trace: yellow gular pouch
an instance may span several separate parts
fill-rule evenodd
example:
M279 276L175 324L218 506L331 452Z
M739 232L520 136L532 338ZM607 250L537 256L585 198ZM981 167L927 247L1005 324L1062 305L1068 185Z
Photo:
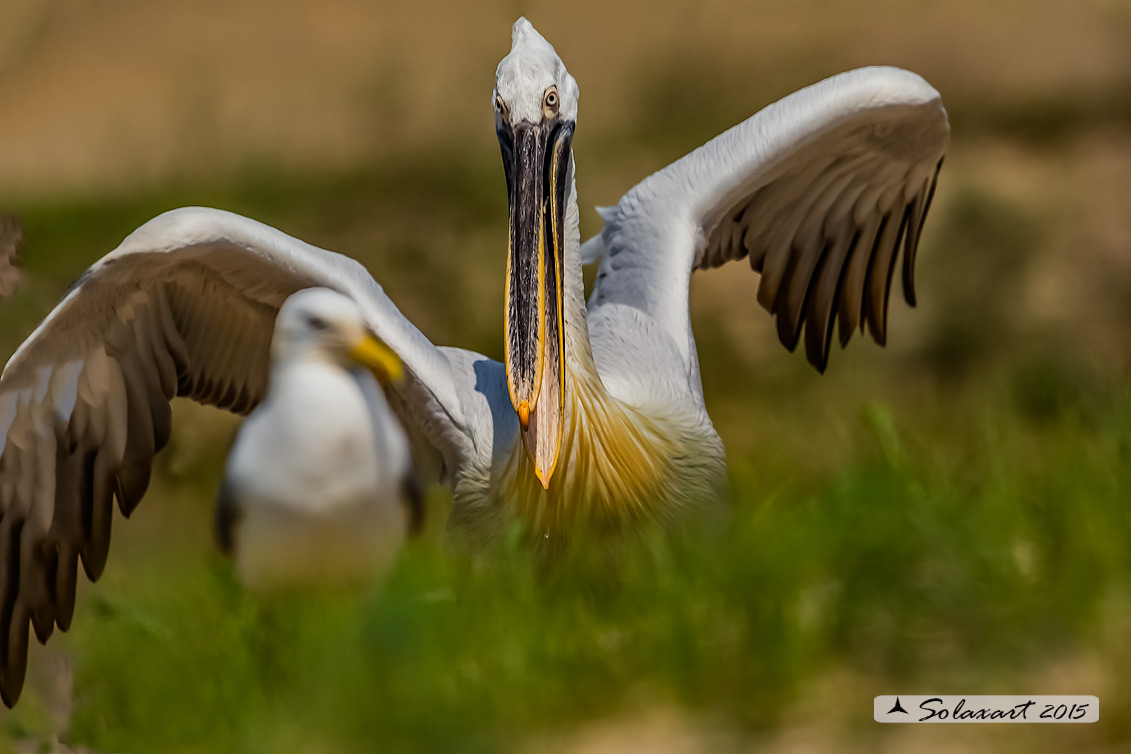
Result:
M696 419L658 418L606 395L603 389L577 377L567 366L569 384L559 458L548 486L544 488L530 455L519 440L512 448L495 498L514 513L536 536L554 538L573 532L611 533L629 532L649 523L665 523L676 518L683 508L706 502L695 497L717 497L720 491L713 481L722 462L722 450L712 429ZM689 483L688 475L702 475L703 484ZM718 447L717 454L693 449ZM704 434L711 435L704 444Z

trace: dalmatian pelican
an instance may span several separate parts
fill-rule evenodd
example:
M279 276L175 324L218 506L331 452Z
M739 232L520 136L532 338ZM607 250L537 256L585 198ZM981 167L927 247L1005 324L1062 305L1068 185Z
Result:
M745 258L760 275L756 297L776 320L780 341L793 350L804 332L807 358L820 371L826 367L835 319L843 345L859 325L884 343L889 290L901 247L903 295L914 304L912 276L918 242L950 131L938 92L914 73L892 68L866 68L838 75L786 97L641 182L605 211L601 234L581 245L572 138L578 115L578 86L553 48L524 18L513 26L511 50L497 67L492 102L509 198L503 364L462 349L435 346L405 316L359 263L233 213L199 208L173 210L146 223L88 270L9 360L0 380L0 693L10 705L19 694L25 672L29 623L41 641L73 620L77 563L95 580L106 564L113 500L127 517L146 491L152 458L170 437L170 399L179 395L242 414L264 397L272 323L286 297L305 287L327 287L356 301L368 326L404 362L405 378L392 397L406 426L440 452L453 494L452 526L486 538L517 516L536 537L558 537L580 526L616 531L647 521L678 521L685 512L718 505L725 480L724 450L705 408L689 311L691 273ZM586 303L581 266L600 260L596 283Z

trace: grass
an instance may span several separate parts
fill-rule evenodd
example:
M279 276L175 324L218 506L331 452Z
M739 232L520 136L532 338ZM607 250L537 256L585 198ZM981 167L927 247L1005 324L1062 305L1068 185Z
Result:
M816 737L812 750L936 750L945 739L873 725L867 711L874 695L894 692L1099 694L1103 706L1099 725L966 733L969 751L1117 751L1131 740L1131 697L1123 684L1131 664L1131 410L1125 351L1100 354L1051 335L1026 315L1027 279L1075 235L977 171L997 153L958 141L924 239L918 313L893 303L890 350L854 342L821 379L776 345L768 317L750 300L755 278L738 268L694 282L694 318L709 406L729 451L732 514L725 528L667 536L647 532L613 559L587 547L549 565L523 547L521 531L489 553L466 553L437 533L411 547L387 584L363 594L260 601L240 590L210 543L211 505L234 422L213 411L177 404L173 442L157 459L152 489L131 522L118 521L108 569L98 586L83 585L72 632L51 642L74 661L73 708L65 740L98 751L227 752L498 751L567 745L574 731L664 717L705 743L721 732L737 749L755 745L786 751L791 730ZM222 205L362 259L407 314L433 339L499 355L505 201L497 164L452 154L432 162L412 153L399 162L325 175L254 172L226 182L161 186L145 193L9 204L26 222L28 285L0 307L0 354L11 352L83 268L151 215L180 204ZM52 735L52 703L32 684L17 710L0 719L0 752ZM1086 172L1045 188L1042 202L1080 189ZM1120 327L1089 316L1090 300L1068 332ZM1071 229L1095 224L1094 216L1081 214Z
M75 710L70 739L101 751L235 752L240 751L494 751L580 723L673 706L745 736L765 736L798 710L813 683L835 670L855 678L846 724L861 746L883 734L862 724L874 693L924 688L941 693L1098 693L1096 688L1037 688L1034 679L1043 666L1063 657L1100 651L1114 676L1131 667L1131 650L1113 637L1128 630L1131 524L1131 402L1120 396L1096 424L1068 408L1034 421L992 389L960 397L958 409L923 417L874 403L857 417L853 457L826 482L765 488L762 477L790 477L790 471L743 464L733 473L733 517L726 529L669 537L647 534L612 561L585 549L551 566L536 561L515 537L492 552L471 555L433 538L412 548L388 584L359 598L303 596L268 604L241 592L217 558L194 550L114 570L79 615L69 644L77 663ZM1094 744L1121 734L1129 700L1103 693L1103 721L1091 733ZM821 718L802 706L800 713L815 725ZM197 514L207 517L206 500L196 500ZM1044 744L1058 751L1056 731Z

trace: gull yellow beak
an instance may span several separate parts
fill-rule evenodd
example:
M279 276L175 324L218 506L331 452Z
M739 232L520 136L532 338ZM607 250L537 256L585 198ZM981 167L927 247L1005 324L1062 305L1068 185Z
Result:
M347 351L351 359L368 368L382 384L399 383L404 379L404 370L402 362L396 354L379 340L375 335L369 333Z

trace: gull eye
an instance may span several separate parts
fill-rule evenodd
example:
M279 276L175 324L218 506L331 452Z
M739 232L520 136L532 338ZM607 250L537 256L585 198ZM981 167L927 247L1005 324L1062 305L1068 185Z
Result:
M309 315L306 320L306 324L309 329L317 332L325 330L328 326L325 320L315 315Z
M552 87L544 94L544 108L548 110L556 112L559 104L559 96L556 87Z

